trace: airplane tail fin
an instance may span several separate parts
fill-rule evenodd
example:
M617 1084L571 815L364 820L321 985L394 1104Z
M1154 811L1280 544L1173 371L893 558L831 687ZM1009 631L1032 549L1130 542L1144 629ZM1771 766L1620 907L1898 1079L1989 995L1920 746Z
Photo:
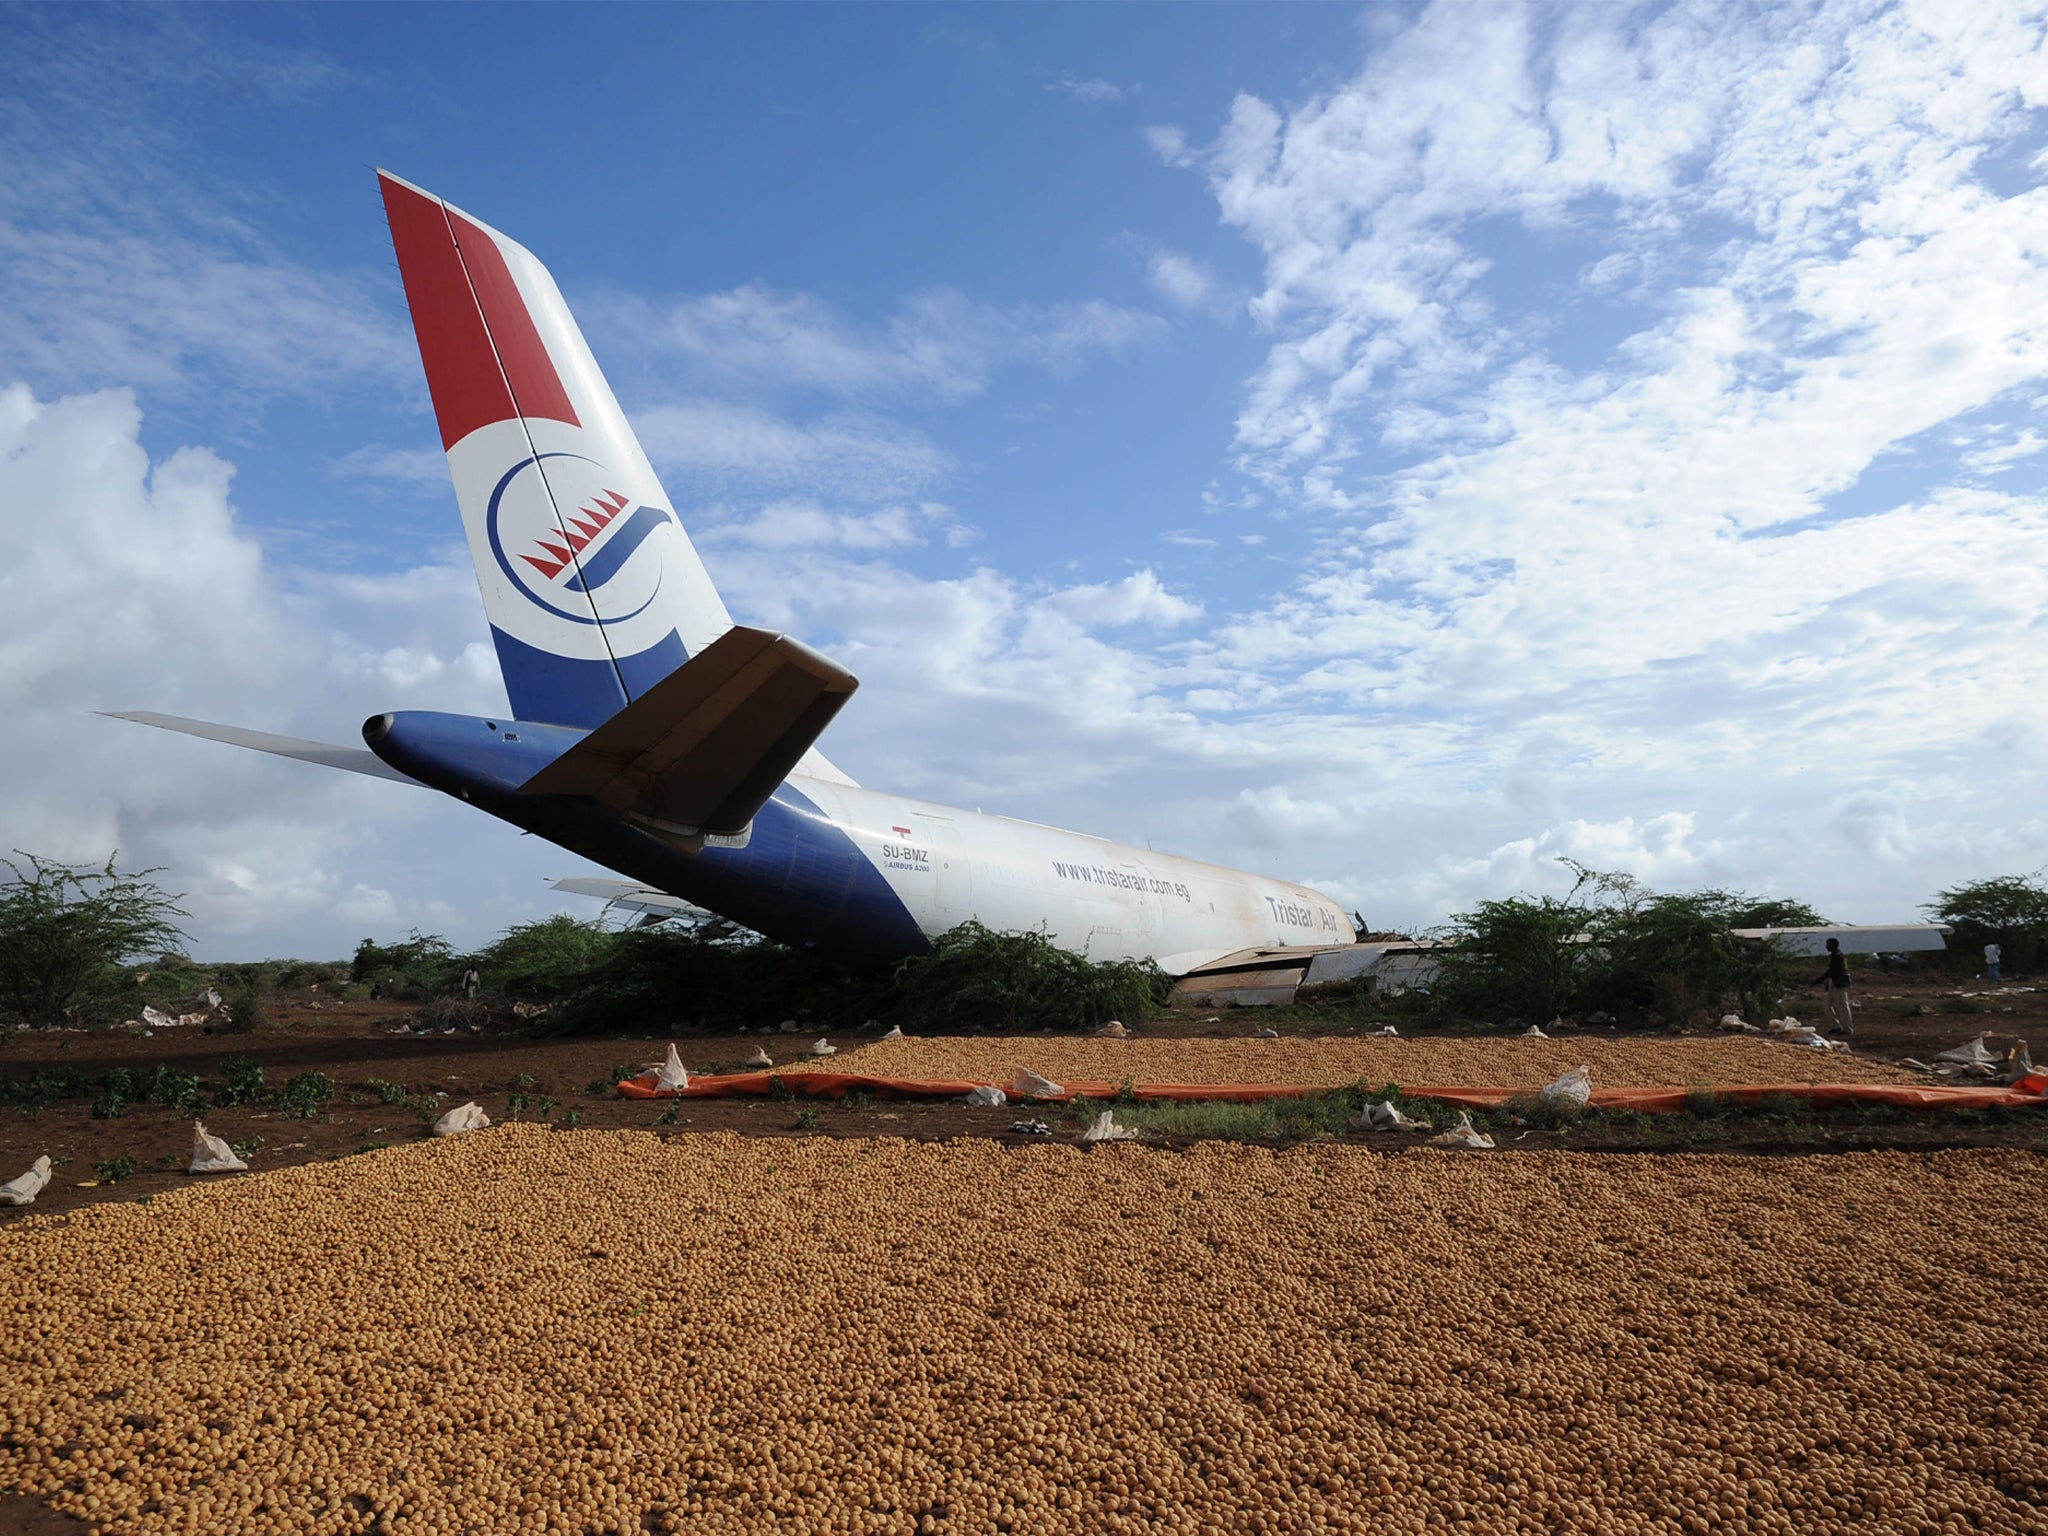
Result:
M523 719L591 728L610 718L732 627L730 617L547 269L519 244L417 187L380 170L380 183L417 339L513 713Z

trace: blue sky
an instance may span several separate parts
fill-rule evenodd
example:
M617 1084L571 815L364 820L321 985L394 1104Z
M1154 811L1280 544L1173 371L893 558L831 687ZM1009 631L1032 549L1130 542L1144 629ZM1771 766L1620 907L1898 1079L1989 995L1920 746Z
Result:
M2048 212L2042 15L2016 5L1457 4L1391 6L12 8L0 13L0 283L0 498L23 555L0 579L8 843L63 857L124 854L169 866L202 954L330 953L416 925L469 940L558 906L540 880L580 866L448 804L94 720L86 709L155 707L341 741L383 707L503 708L370 171L386 165L520 239L554 271L738 618L787 627L849 661L865 686L825 745L860 780L1308 880L1390 924L1425 925L1480 897L1556 886L1563 854L1673 888L1717 884L1806 897L1843 920L1902 917L1944 882L2043 865L2040 612L2048 587Z

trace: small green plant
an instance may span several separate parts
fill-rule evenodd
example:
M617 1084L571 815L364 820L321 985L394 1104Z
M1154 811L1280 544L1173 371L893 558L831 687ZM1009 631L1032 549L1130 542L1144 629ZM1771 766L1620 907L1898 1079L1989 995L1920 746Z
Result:
M223 1065L221 1081L212 1089L216 1107L226 1108L261 1102L266 1094L263 1066L252 1058L244 1056L230 1059Z
M609 1082L614 1085L626 1079L635 1075L635 1069L628 1064L618 1063L610 1067Z
M818 1112L815 1106L805 1105L795 1113L794 1128L804 1131L814 1130L818 1122Z
M1137 1103L1136 1086L1134 1080L1128 1076L1115 1082L1112 1098L1113 1103L1119 1105L1130 1105Z
M112 1119L124 1117L128 1103L135 1095L137 1086L131 1074L125 1069L116 1067L109 1069L100 1076L90 1113L94 1119Z
M559 1102L554 1096L542 1094L535 1103L535 1108L538 1119L544 1122L547 1121Z
M253 1136L230 1143L230 1148L236 1157L247 1161L265 1144L260 1136Z
M142 1097L149 1102L170 1108L181 1114L196 1115L204 1103L202 1082L196 1075L179 1072L165 1065L160 1065L142 1082Z
M508 1085L513 1089L521 1090L533 1087L536 1081L533 1076L527 1073L522 1072L513 1075Z
M580 1126L583 1118L580 1110L572 1108L565 1112L562 1122L560 1122L561 1128L568 1129L574 1129Z
M110 1184L119 1182L135 1172L136 1166L133 1158L124 1155L96 1161L94 1165L95 1176L101 1182Z
M592 1079L586 1086L586 1091L589 1096L597 1098L612 1098L617 1079Z
M779 1074L771 1074L768 1081L769 1097L772 1101L785 1103L794 1101L794 1093Z
M671 1099L660 1116L654 1122L657 1126L681 1124L680 1106L681 1101L677 1099Z
M298 1074L288 1080L278 1096L279 1106L292 1118L311 1119L322 1112L335 1095L335 1084L325 1073L315 1070Z
M523 1091L513 1091L507 1097L507 1114L509 1119L517 1121L521 1114L532 1106L534 1100Z
M380 1079L369 1079L362 1085L374 1095L379 1104L392 1105L404 1102L407 1097L407 1092L402 1086Z

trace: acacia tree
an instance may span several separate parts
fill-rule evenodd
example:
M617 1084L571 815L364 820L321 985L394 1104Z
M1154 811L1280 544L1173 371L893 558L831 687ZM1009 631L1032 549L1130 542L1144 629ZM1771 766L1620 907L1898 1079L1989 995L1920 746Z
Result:
M149 879L156 869L127 873L116 870L116 854L101 868L60 863L16 850L18 860L0 858L12 877L0 883L0 1014L15 1023L46 1025L75 1021L124 963L170 949L185 936L173 919L186 915L176 900Z
M1921 909L1933 920L1950 924L1949 950L1971 964L1985 944L1995 942L2001 946L2003 963L2009 972L2037 971L2048 954L2048 892L2038 871L2030 875L1996 877L1964 883L1942 891Z

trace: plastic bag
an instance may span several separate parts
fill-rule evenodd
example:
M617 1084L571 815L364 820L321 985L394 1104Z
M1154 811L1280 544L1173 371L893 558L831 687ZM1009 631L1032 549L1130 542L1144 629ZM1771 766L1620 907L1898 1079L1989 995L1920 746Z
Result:
M984 1108L1003 1106L1007 1101L1007 1097L1002 1089L992 1086L985 1085L976 1087L965 1096L965 1103L970 1107Z
M1256 1034L1254 1038L1267 1039L1276 1039L1280 1037L1277 1031L1269 1027L1260 1029Z
M1127 1039L1130 1035L1128 1028L1119 1021L1112 1019L1093 1032L1095 1037L1111 1039Z
M838 1048L831 1045L825 1037L821 1037L810 1047L809 1054L815 1057L828 1057L838 1054Z
M641 1081L646 1082L657 1092L668 1092L688 1087L689 1075L681 1061L676 1046L671 1042L664 1062L651 1066L639 1075Z
M1068 1093L1064 1087L1024 1067L1019 1067L1010 1090L1012 1095L1022 1098L1062 1098Z
M1592 1090L1591 1067L1582 1064L1564 1074L1544 1087L1539 1094L1540 1103L1555 1109L1570 1110L1582 1109L1589 1102Z
M1552 1038L1540 1026L1532 1025L1523 1033L1523 1038L1546 1039Z
M1939 1053L1934 1058L1937 1063L1949 1062L1971 1067L1996 1067L2000 1060L1985 1044L1986 1034L1981 1034L1965 1045Z
M1137 1139L1138 1133L1135 1129L1118 1125L1115 1120L1113 1111L1104 1110L1079 1138L1081 1145L1092 1145L1104 1142Z
M447 1112L434 1125L432 1134L438 1138L486 1128L490 1125L489 1117L473 1100Z
M1461 1111L1458 1125L1431 1138L1431 1143L1468 1149L1494 1149L1495 1143L1491 1137L1477 1131L1471 1121L1469 1112Z
M1745 1032L1754 1033L1759 1032L1758 1027L1748 1023L1737 1014L1725 1014L1720 1018L1718 1026L1720 1030L1730 1032Z
M2026 1042L2020 1041L2012 1048L2006 1059L2003 1081L2008 1085L2015 1085L2034 1075L2035 1071Z
M1037 1136L1049 1136L1053 1133L1050 1125L1040 1120L1021 1120L1013 1122L1010 1128L1012 1133Z
M1398 1030L1394 1025L1389 1024L1374 1032L1374 1035L1382 1037L1398 1037Z
M753 1055L746 1059L744 1066L763 1069L771 1067L775 1064L764 1048L757 1048Z
M892 1025L890 1029L878 1038L883 1041L898 1040L907 1038L899 1025Z
M1372 1102L1365 1106L1359 1122L1365 1130L1409 1131L1430 1129L1429 1123L1409 1117L1390 1102Z
M248 1166L223 1139L208 1133L202 1122L195 1120L193 1130L192 1156L188 1171L193 1174L237 1172L248 1171Z
M49 1156L39 1156L29 1171L0 1187L0 1204L12 1206L24 1206L32 1204L37 1196L49 1184L52 1164Z

